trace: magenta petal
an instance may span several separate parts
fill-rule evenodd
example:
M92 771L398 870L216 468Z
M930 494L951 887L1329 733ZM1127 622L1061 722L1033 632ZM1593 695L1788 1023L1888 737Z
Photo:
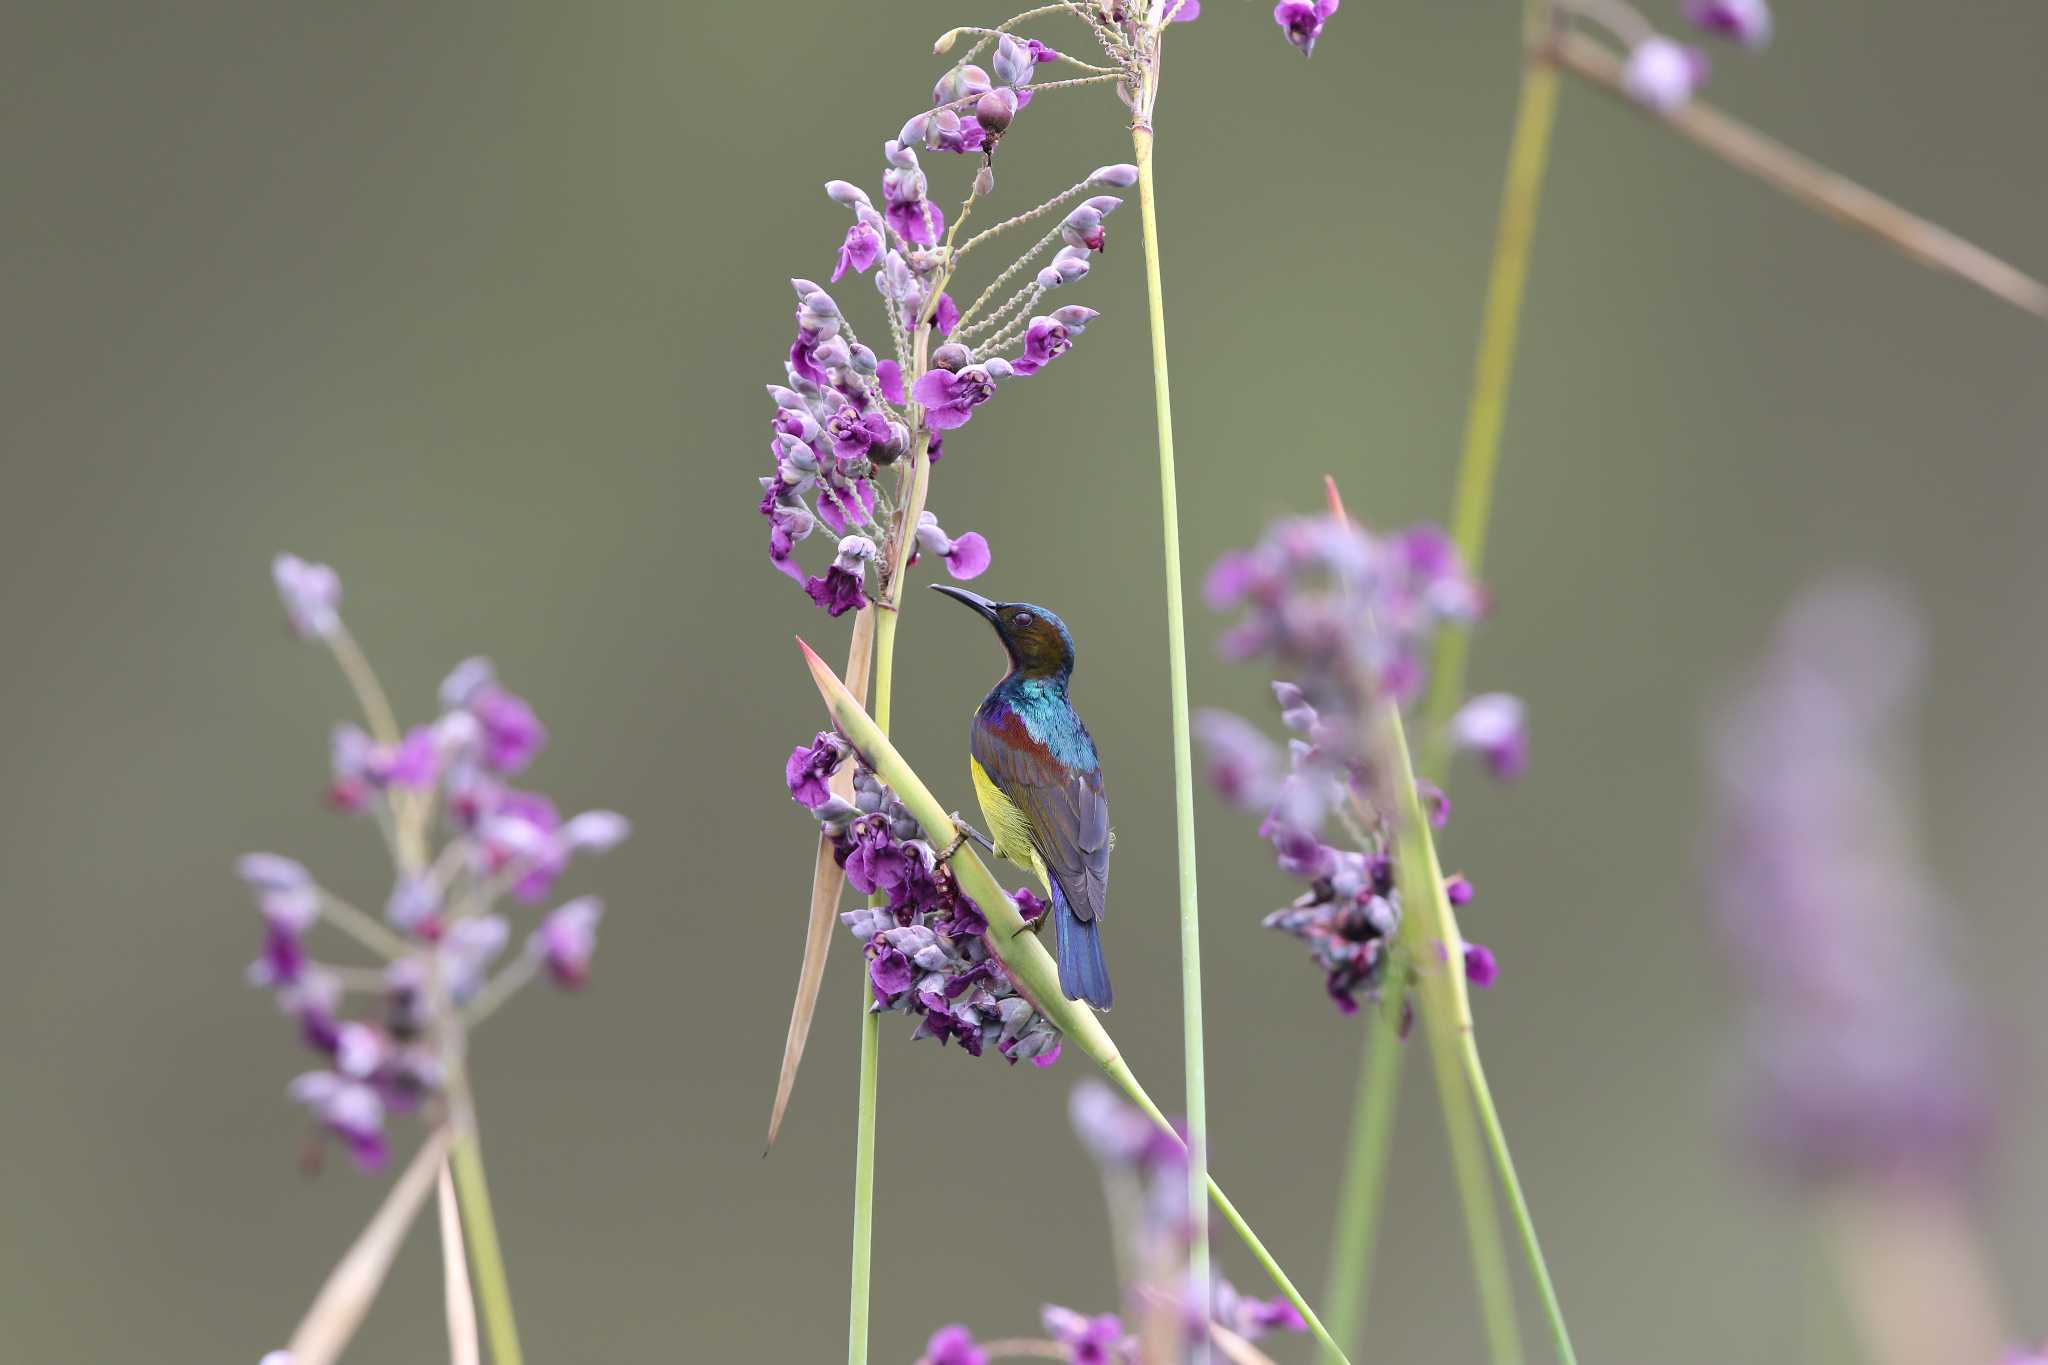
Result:
M945 557L949 573L956 579L967 580L975 578L987 569L991 561L991 553L986 540L980 533L969 531L955 539Z
M894 404L901 405L907 402L900 365L895 360L883 360L878 363L875 376L885 399Z

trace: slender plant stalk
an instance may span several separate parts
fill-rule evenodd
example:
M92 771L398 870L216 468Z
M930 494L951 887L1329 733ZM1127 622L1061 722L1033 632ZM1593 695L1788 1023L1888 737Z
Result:
M1560 81L1556 66L1533 56L1525 61L1485 300L1452 512L1451 532L1467 572L1477 580L1481 572L1534 237L1554 126ZM1445 729L1464 692L1470 636L1463 629L1446 629L1439 634L1432 670L1432 683L1424 713L1422 770L1441 784L1446 763Z
M1477 575L1485 543L1530 258L1558 99L1559 75L1546 61L1526 60L1524 65L1490 270L1454 502L1451 531L1469 571ZM1334 1335L1348 1348L1355 1347L1363 1325L1367 1295L1403 1052L1381 1019L1366 1050L1333 1252L1329 1304ZM1448 629L1439 635L1425 722L1425 770L1442 781L1444 729L1463 691L1469 637L1462 631ZM1502 1255L1482 1255L1475 1243L1475 1269L1482 1285L1505 1283ZM1496 1349L1514 1340L1511 1311L1486 1314ZM1498 1237L1492 1217L1478 1218L1468 1200L1468 1228L1480 1228L1497 1249ZM1454 1154L1471 1146L1469 1115L1452 1125ZM1545 22L1539 5L1529 13L1532 30ZM1499 1290L1481 1295L1498 1306Z
M872 1009L865 972L861 978L861 1033L848 1342L848 1365L867 1365L871 1305L874 1179L878 1109L879 1017ZM893 705L893 659L904 586L918 523L927 497L930 469L927 435L919 411L913 408L910 439L913 455L902 488L891 559L875 611L874 720L885 736L890 730ZM926 365L931 313L945 278L931 288L933 299L915 328L913 373L921 373ZM950 230L956 234L967 213L964 207Z
M1524 1358L1515 1303L1512 1273L1493 1194L1491 1175L1460 1066L1461 1059L1455 1044L1443 1030L1426 1029L1426 1038L1445 1127L1449 1155L1465 1227L1467 1244L1490 1360L1497 1365L1520 1365Z
M1397 875L1403 894L1402 940L1415 970L1425 1030L1434 1055L1447 1053L1462 1065L1541 1296L1560 1365L1577 1365L1563 1314L1480 1062L1463 967L1464 942L1444 888L1442 875L1397 704L1389 702L1383 711L1398 812ZM1447 1122L1470 1124L1470 1112L1454 1087L1444 1086ZM1448 1072L1439 1070L1440 1081L1449 1081Z
M862 1014L850 1294L848 1352L849 1365L863 1365L867 1362L871 1295L873 1211L878 1083L879 1017L868 1009L869 995L864 973L861 983Z
M1204 1045L1193 787L1185 631L1169 377L1158 238L1152 131L1142 119L1132 128L1144 240L1158 434L1174 766L1184 1014L1186 1123L1188 1128L1190 1204L1198 1207L1209 1182ZM1192 1219L1188 1277L1203 1302L1190 1307L1206 1321L1210 1262L1206 1218Z
M459 1090L461 1109L448 1159L456 1187L468 1244L473 1256L475 1289L493 1365L520 1365L523 1360L504 1263L488 1190L473 1111L469 1106L466 1083Z
M1400 996L1389 991L1367 1022L1366 1040L1333 1241L1330 1277L1324 1299L1332 1335L1347 1352L1357 1352L1365 1324L1373 1259L1385 1184L1404 1049L1399 1034Z

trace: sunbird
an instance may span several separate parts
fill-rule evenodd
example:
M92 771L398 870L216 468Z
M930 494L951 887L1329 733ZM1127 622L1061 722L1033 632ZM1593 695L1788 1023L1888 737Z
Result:
M1068 689L1075 662L1074 638L1056 615L1030 603L993 601L951 585L931 585L977 612L992 625L1007 651L1010 668L980 703L971 726L970 769L980 808L989 826L991 852L1036 873L1050 899L1062 993L1106 1012L1112 1005L1112 989L1100 943L1112 841L1101 767L1090 734L1069 700Z

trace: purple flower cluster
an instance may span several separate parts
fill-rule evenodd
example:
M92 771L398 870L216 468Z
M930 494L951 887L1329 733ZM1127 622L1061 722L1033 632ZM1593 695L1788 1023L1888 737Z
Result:
M1126 1312L1087 1315L1057 1304L1043 1305L1039 1320L1052 1345L1073 1365L1129 1365L1139 1359L1140 1334L1126 1328L1126 1319L1196 1342L1210 1339L1212 1324L1251 1341L1276 1331L1306 1332L1306 1322L1286 1298L1259 1299L1240 1294L1225 1278L1211 1274L1206 1321L1189 1279L1188 1255L1193 1223L1189 1207L1184 1145L1092 1078L1077 1085L1070 1099L1070 1118L1077 1136L1101 1167L1119 1247L1128 1248L1127 1267L1138 1279L1123 1286ZM954 1323L935 1332L927 1344L922 1365L976 1365L989 1359L965 1327Z
M908 1013L919 1020L912 1036L956 1041L972 1056L991 1048L1012 1063L1028 1060L1043 1068L1058 1060L1061 1033L1019 992L985 940L990 925L976 903L960 891L949 864L941 862L916 822L872 772L856 766L850 801L833 794L829 781L853 756L850 746L836 732L820 732L809 745L795 747L784 767L790 797L811 811L833 842L835 856L854 888L883 902L842 914L841 920L863 946L874 1011ZM1012 895L1027 922L1045 912L1045 904L1026 889Z
M544 746L547 734L527 702L500 684L488 660L474 657L457 666L441 686L442 713L430 724L377 738L350 724L333 732L331 804L374 818L394 858L395 874L380 918L356 909L292 859L269 853L246 854L236 866L263 916L263 946L246 977L268 991L324 1065L293 1080L289 1093L366 1168L380 1166L387 1156L386 1119L435 1100L444 1084L447 1056L469 1024L533 976L543 972L565 989L580 986L588 975L602 905L592 897L573 898L538 918L521 956L489 977L512 938L511 920L493 908L501 897L540 903L575 855L608 851L627 836L624 817L593 810L563 821L547 797L509 785ZM281 555L273 570L289 619L300 634L333 642L347 639L339 617L340 585L332 570ZM315 957L311 939L323 922L377 956L374 966L345 965ZM446 843L430 857L427 843L438 827ZM364 699L374 717L381 708L381 693Z
M1195 720L1215 788L1232 804L1263 816L1258 832L1273 845L1278 868L1308 885L1294 903L1266 917L1265 924L1302 940L1325 977L1326 991L1342 1012L1354 1012L1359 994L1375 1000L1385 980L1403 909L1392 871L1393 801L1385 788L1383 708L1415 698L1425 681L1425 658L1437 630L1474 621L1485 604L1446 537L1430 526L1379 539L1332 518L1282 520L1256 547L1224 555L1206 583L1208 600L1218 610L1241 609L1244 617L1223 638L1228 657L1268 656L1294 679L1272 684L1280 721L1291 734L1285 752L1258 727L1230 712L1206 711ZM1488 694L1468 701L1450 724L1451 742L1479 754L1498 777L1517 777L1527 762L1526 727L1522 703L1507 694ZM1490 952L1468 944L1465 967L1474 985L1490 984L1497 972ZM1448 804L1433 787L1421 793L1436 825L1448 817ZM1446 885L1456 903L1471 898L1470 883L1455 877ZM1354 846L1338 847L1323 836L1333 819Z
M1793 1176L1951 1173L1979 1153L1991 1126L1992 1080L1985 1067L1982 1028L1943 950L1945 906L1915 848L1899 731L1920 689L1925 651L1916 616L1889 589L1864 582L1834 582L1809 591L1786 615L1770 655L1721 711L1714 737L1719 833L1710 882L1721 937L1747 995L1746 1053L1750 1119L1762 1150Z
M977 533L946 537L912 500L914 457L941 458L945 433L959 429L1010 380L1035 374L1068 350L1098 313L1080 305L1038 310L1047 293L1084 278L1106 241L1105 221L1122 200L1092 191L1135 184L1136 168L1126 164L1103 166L1058 195L957 244L951 231L996 190L992 156L1019 112L1032 101L1036 67L1061 55L1041 42L1004 33L994 40L993 74L972 60L988 43L951 67L934 88L932 106L909 120L884 146L879 202L849 180L829 181L825 193L854 216L837 247L829 283L869 273L881 298L889 348L886 357L861 340L833 295L811 279L795 278L795 334L783 363L785 382L772 385L771 471L760 478L759 512L769 520L770 562L835 617L868 604L871 570L886 577L905 558L904 536L941 558L955 578L971 578L989 565L988 542ZM995 280L964 312L950 290L966 256L990 237L1057 212L1064 216L996 275ZM919 150L980 154L972 190L951 215L936 199ZM823 572L812 574L797 563L797 547L823 529L836 546ZM881 485L880 473L899 467L894 499ZM1019 281L1005 299L998 286Z

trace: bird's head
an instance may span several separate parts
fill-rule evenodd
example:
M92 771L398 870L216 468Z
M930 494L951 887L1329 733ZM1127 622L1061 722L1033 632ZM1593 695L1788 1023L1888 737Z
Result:
M1012 671L1023 676L1064 679L1072 673L1076 650L1070 633L1057 615L1030 603L992 601L968 590L936 583L932 588L962 603L991 623L1011 659Z

